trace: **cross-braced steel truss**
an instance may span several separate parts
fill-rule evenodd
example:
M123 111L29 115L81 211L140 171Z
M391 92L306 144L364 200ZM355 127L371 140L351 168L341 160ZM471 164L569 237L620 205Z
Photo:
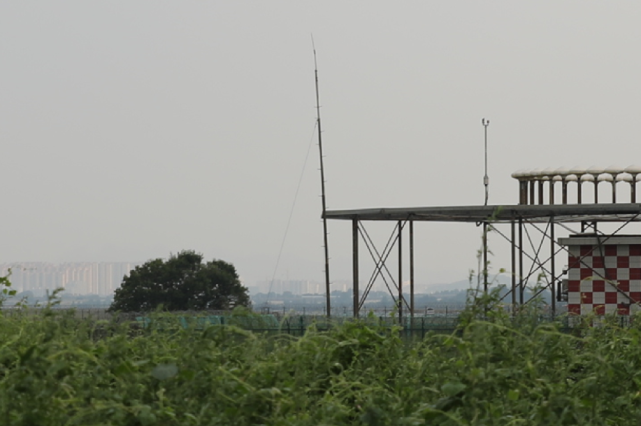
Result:
M515 312L522 306L536 300L547 290L550 294L549 311L553 315L559 312L559 299L560 283L568 267L558 268L558 261L563 259L564 263L568 257L568 249L557 242L558 233L569 235L590 232L599 236L604 245L609 238L620 234L629 224L641 220L641 204L627 205L546 206L508 206L446 207L411 209L371 209L363 211L343 211L326 213L328 219L350 219L352 223L353 289L353 314L358 317L376 281L381 279L397 307L399 320L406 315L413 316L415 312L414 299L415 278L414 273L414 225L416 221L475 223L483 228L482 239L483 291L488 293L488 235L497 235L510 246L511 258L510 284L499 301ZM382 250L378 249L365 226L366 221L385 221L396 223ZM360 289L359 251L361 240L374 265L364 289ZM403 293L403 238L406 231L409 235L409 301ZM603 222L620 223L617 229L606 234L599 229L598 224ZM398 269L395 275L388 265L396 248Z

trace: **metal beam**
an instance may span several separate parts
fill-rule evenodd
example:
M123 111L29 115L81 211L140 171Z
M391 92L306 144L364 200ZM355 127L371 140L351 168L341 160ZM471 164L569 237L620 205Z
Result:
M531 181L530 182L530 198L529 203L530 205L534 205L535 203L535 181L533 180Z
M630 203L626 204L551 205L526 205L508 206L444 207L409 209L400 208L390 209L370 209L354 211L327 212L327 218L338 219L350 218L352 222L353 242L353 276L354 316L359 316L368 291L378 275L382 275L393 298L397 292L398 313L400 322L407 313L412 317L415 312L415 261L414 220L446 222L470 222L471 218L483 217L478 222L483 223L483 276L485 293L489 290L488 251L488 230L492 228L511 243L511 261L512 277L511 290L500 299L506 299L511 294L513 308L526 304L525 292L529 278L539 271L545 272L546 283L537 294L549 287L552 294L551 312L555 316L557 312L557 286L556 255L566 250L556 242L556 225L571 233L578 233L567 224L580 223L583 232L590 226L598 234L604 233L596 228L598 223L605 221L620 222L618 229L610 235L603 237L601 244L612 238L629 223L641 220L641 204ZM391 234L388 244L382 254L369 252L377 266L364 295L360 295L359 272L359 233L368 245L361 220L396 221L397 225ZM409 240L409 263L410 301L403 297L403 265L402 227L410 221ZM385 263L398 238L398 284L394 282L395 278ZM533 243L527 224L531 225L542 234L541 243ZM550 257L544 259L540 252L545 238L550 238ZM501 233L497 226L502 223L510 223L511 239ZM530 255L524 246L524 231L535 255ZM526 273L524 261L526 255L533 264ZM391 278L392 286L387 283ZM369 244L374 245L370 238ZM518 222L518 237L516 227ZM547 229L541 224L547 224ZM518 300L516 293L518 287Z
M518 217L547 224L550 216L554 215L556 222L579 222L589 220L625 222L628 218L625 216L633 216L641 213L641 204L633 203L621 204L578 204L531 205L457 206L403 208L382 208L347 210L327 211L325 215L328 219L336 220L385 221L404 221L410 218L415 221L453 222L481 223L491 219L492 223L509 223L513 217Z
M413 220L410 220L409 234L410 254L410 315L413 319L415 310L415 293L414 270L414 224Z
M487 295L488 291L488 245L487 241L488 223L484 221L483 226L482 248L483 254L482 252L483 258L483 282L484 294Z
M523 280L523 219L519 217L519 304L522 305L524 301L523 298L524 285Z
M359 230L358 220L354 219L352 222L352 233L353 255L353 316L357 318L359 315L359 264L358 241L358 228Z
M367 249L375 264L375 267L363 293L359 305L359 309L363 307L364 303L376 280L380 275L396 305L396 297L390 287L383 270L387 273L392 284L397 288L394 278L388 268L386 262L393 249L398 237L396 231L397 227L394 228L381 254L380 255L375 245L368 233L363 224L359 228L359 232L363 238Z
M402 324L403 310L403 304L402 281L402 230L403 226L401 220L398 223L398 290L399 294L398 299L398 309L399 323Z
M544 181L542 180L540 180L538 186L538 203L539 205L543 205L544 203Z
M527 205L528 203L528 182L524 180L520 181L519 182L519 187L520 191L519 204L522 205Z
M512 312L514 315L516 304L516 249L515 222L513 219L511 222L511 264L512 286L511 294L512 304Z
M551 295L551 302L552 318L556 317L556 290L555 259L556 250L555 243L556 245L555 236L555 227L554 218L552 215L550 218L550 239L551 273L551 281L550 285Z

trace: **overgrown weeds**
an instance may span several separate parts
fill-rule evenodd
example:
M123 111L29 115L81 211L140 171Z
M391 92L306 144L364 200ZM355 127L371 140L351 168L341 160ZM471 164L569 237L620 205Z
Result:
M572 333L563 332L560 322L539 322L535 306L519 313L516 321L506 312L499 310L486 311L483 304L471 305L454 334L428 333L424 339L404 343L400 328L383 325L369 319L345 323L323 331L311 325L302 337L253 333L235 326L152 328L133 334L127 324L82 321L71 313L50 309L45 316L22 315L0 316L0 423L8 425L430 425L514 425L527 424L638 425L641 419L641 318L634 320L631 327L621 327L616 318L589 318Z

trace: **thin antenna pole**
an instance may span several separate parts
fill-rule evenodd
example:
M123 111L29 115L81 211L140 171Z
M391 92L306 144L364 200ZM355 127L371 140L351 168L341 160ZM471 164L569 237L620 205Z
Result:
M487 295L488 289L488 238L488 224L486 220L483 224L483 261L484 265L483 269L484 289L484 295ZM484 205L488 205L489 191L489 182L487 162L487 128L489 125L490 121L484 118L480 121L484 127L485 162L485 172L484 176L483 181L485 188L485 196Z
M315 73L315 82L316 102L317 116L318 138L318 142L320 157L321 189L322 209L323 232L324 242L325 268L326 309L327 317L331 316L330 284L329 265L329 258L328 237L326 211L326 202L325 187L324 168L322 142L322 135L320 109L318 72L316 56L316 52L312 36L312 44L314 57Z
M490 123L490 121L484 118L480 121L484 127L485 138L485 172L484 176L483 181L485 188L485 198L484 205L487 205L488 201L489 193L489 182L487 162L487 129Z

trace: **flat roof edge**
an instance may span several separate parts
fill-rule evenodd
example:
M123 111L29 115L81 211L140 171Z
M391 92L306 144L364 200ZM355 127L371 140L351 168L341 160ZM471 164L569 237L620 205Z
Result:
M502 205L480 206L449 206L401 208L377 208L342 210L328 210L325 214L325 218L335 220L357 220L380 221L405 220L451 222L508 221L521 218L532 220L540 220L553 217L566 221L579 221L587 218L617 221L636 220L635 216L641 215L641 204L629 204L536 205Z
M595 246L600 244L609 245L624 245L637 244L641 245L641 235L616 235L610 236L606 235L594 236L587 236L575 235L570 237L558 239L559 244L566 246L589 245Z

